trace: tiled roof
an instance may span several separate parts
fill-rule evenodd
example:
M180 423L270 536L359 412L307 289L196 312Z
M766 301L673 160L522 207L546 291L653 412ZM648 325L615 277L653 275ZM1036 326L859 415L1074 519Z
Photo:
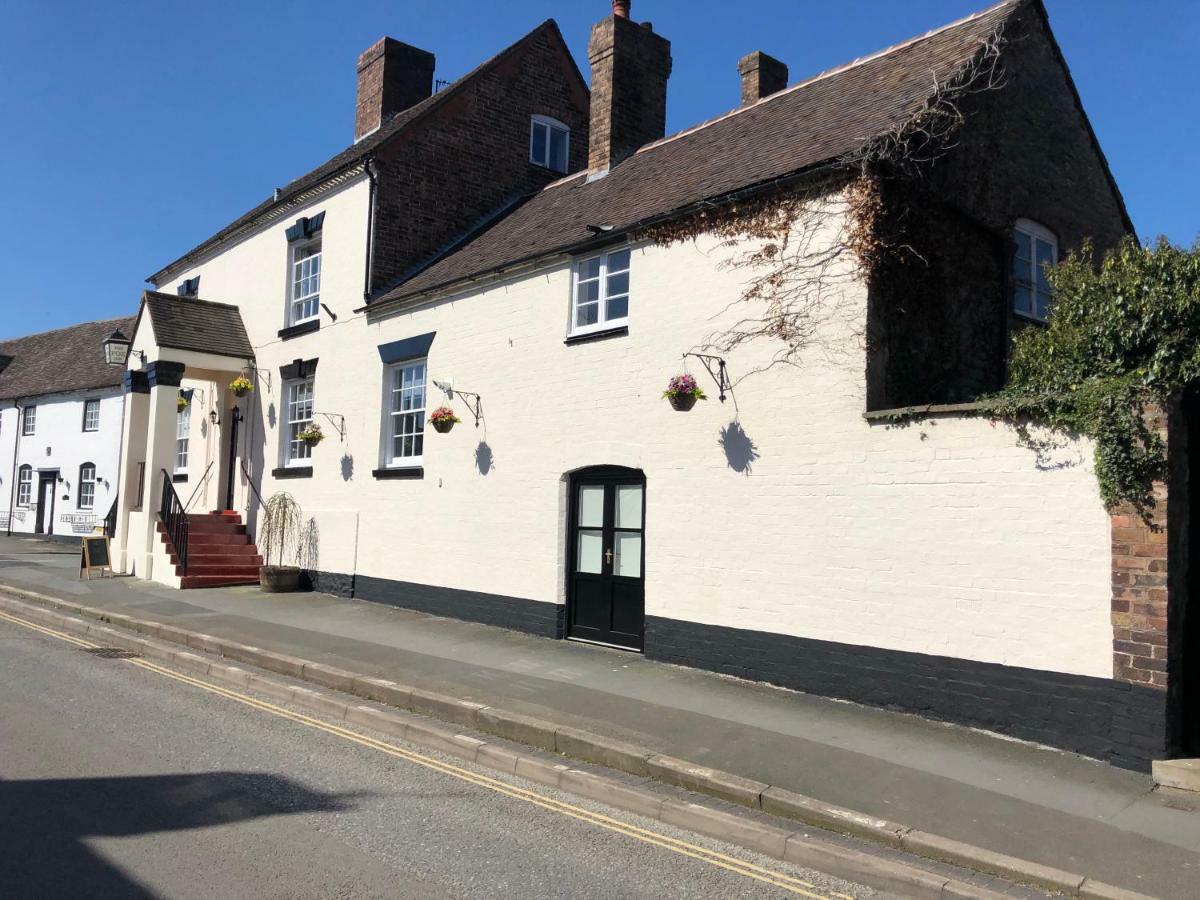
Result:
M312 190L338 175L355 168L404 128L420 120L463 90L475 79L493 68L517 50L533 40L544 31L552 31L558 39L562 40L557 24L551 19L544 22L528 34L431 97L394 115L377 129L308 173L290 182L275 195L263 201L248 212L147 279L152 284L160 285L166 273L193 260L274 209L285 207L306 191Z
M0 399L8 400L69 391L113 387L122 383L123 367L109 367L104 361L103 342L117 329L129 335L134 324L134 318L117 318L81 324L0 342L0 362L7 357L11 361L6 365L0 365Z
M149 314L158 346L213 354L243 359L253 358L254 353L237 306L232 305L148 291L143 296L144 311Z
M995 7L864 59L830 71L709 122L643 147L603 177L589 181L583 172L546 187L494 225L373 301L371 306L450 285L457 281L574 248L596 239L588 225L612 226L616 233L699 202L810 169L845 156L899 125L929 99L934 82L950 76L971 60L985 42L1025 0L1007 0Z

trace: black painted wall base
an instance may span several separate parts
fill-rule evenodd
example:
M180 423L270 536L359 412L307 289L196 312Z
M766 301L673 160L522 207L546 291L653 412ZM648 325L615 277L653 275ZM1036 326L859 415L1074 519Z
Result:
M501 595L377 578L363 575L354 576L320 571L310 571L303 573L313 589L343 597L351 597L468 621L472 621L542 636L560 638L565 635L565 609L562 605Z
M760 681L816 695L839 698L989 730L1098 758L1125 768L1149 770L1151 760L1165 756L1167 699L1165 692L1107 679L1074 675L810 639L647 616L646 657Z
M645 657L768 683L819 696L833 697L993 731L1094 757L1125 768L1147 771L1153 759L1166 757L1167 701L1165 692L1108 679L1080 676L710 625L650 616L645 623ZM565 606L500 595L370 577L315 571L304 573L312 589L553 638L565 637Z

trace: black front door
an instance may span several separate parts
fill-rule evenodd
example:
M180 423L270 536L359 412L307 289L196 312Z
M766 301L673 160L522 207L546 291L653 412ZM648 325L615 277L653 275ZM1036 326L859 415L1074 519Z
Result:
M644 634L644 531L645 477L640 471L606 466L579 473L572 477L569 516L568 637L642 651Z
M39 472L38 501L35 528L35 533L40 534L52 533L56 486L57 486L57 472Z

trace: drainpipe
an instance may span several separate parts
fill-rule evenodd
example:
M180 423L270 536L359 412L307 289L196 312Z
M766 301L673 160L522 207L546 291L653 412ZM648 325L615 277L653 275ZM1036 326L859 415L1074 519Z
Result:
M371 286L373 251L373 234L375 207L377 188L377 175L373 168L373 158L368 156L364 163L364 168L369 180L369 190L366 237L366 248L364 268L364 282L363 299L368 300L371 294Z
M14 398L13 407L17 414L14 430L14 449L12 467L12 472L10 478L10 497L6 533L7 538L12 536L12 523L16 492L17 488L16 477L18 462L20 439L22 428L22 408L19 404L21 398Z

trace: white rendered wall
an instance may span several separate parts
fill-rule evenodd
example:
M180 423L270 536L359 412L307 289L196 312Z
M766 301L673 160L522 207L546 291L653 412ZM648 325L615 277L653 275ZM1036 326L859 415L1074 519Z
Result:
M604 463L640 468L647 474L646 605L648 615L1101 677L1111 677L1109 524L1090 467L1090 447L1072 443L1050 462L1021 447L1012 429L974 418L948 418L899 428L865 422L865 354L859 336L865 316L865 290L856 282L845 289L841 316L827 323L803 367L779 366L752 376L777 348L759 340L728 356L729 372L741 381L725 405L695 360L688 366L712 397L687 414L674 412L660 396L668 378L681 369L680 356L739 310L722 313L740 294L740 276L717 266L724 253L713 240L634 250L629 335L567 347L569 267L563 263L371 323L349 312L361 303L365 187L360 183L310 210L326 209L323 299L340 315L336 327L323 315L321 332L280 343L286 259L283 235L268 232L179 277L202 274L201 296L240 304L262 367L277 373L256 395L264 496L286 489L320 528L319 569L555 602L564 602L562 478L569 470ZM464 422L447 436L427 431L423 480L378 481L384 369L376 345L433 331L429 375L482 395L486 422L476 429L461 400L452 402ZM280 364L317 357L316 409L345 417L345 439L321 418L329 438L314 452L312 479L276 481ZM490 453L494 467L482 475L476 459ZM343 221L357 227L358 241L339 233ZM444 399L430 387L430 408Z
M35 434L18 436L19 444L14 448L14 440L20 428L18 411L7 401L0 411L0 527L9 527L4 521L12 504L12 533L35 533L39 470L58 470L63 481L56 485L53 520L46 532L63 536L91 533L94 526L102 524L116 496L124 396L120 389L105 388L96 391L48 395L36 399ZM79 468L85 461L96 465L96 482L93 507L88 509L79 508ZM24 506L16 504L17 473L14 469L14 449L16 453L16 466L29 465L32 469L31 505ZM88 399L100 399L99 430L92 432L83 432L84 401ZM22 407L35 401L21 401Z

